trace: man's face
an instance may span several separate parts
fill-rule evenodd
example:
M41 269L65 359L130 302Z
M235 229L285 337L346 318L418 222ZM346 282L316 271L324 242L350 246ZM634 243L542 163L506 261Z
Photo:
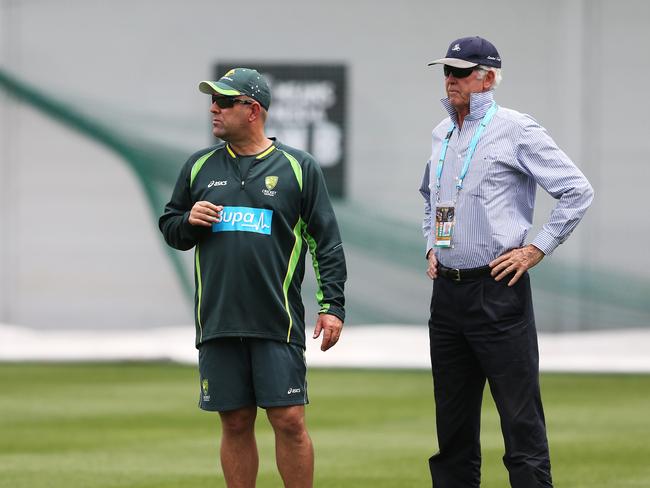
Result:
M247 99L243 97L226 97L218 95L213 95L210 111L212 114L212 131L214 136L226 141L238 140L246 136L249 129L248 121L251 114L251 105L256 102Z
M455 69L449 70L445 65L445 72L450 71L445 76L445 86L448 98L453 107L459 112L469 110L470 97L471 93L474 93L486 91L491 85L489 73L482 79L478 79L479 71L473 68L470 75L465 77L457 77L454 73ZM462 69L457 72L462 74Z

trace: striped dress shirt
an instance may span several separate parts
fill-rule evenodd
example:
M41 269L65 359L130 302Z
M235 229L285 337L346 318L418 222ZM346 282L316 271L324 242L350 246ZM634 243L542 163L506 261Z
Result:
M457 179L460 174L470 142L477 128L493 101L493 91L471 94L469 113L459 131L455 110L446 98L441 101L450 115L432 131L432 155L426 166L420 190L425 200L423 233L427 240L426 253L433 248L440 263L448 267L464 269L483 266L507 251L524 245L532 224L537 183L558 201L549 219L531 243L548 255L567 238L583 217L593 198L593 189L583 174L537 122L529 116L506 108L500 107L481 135L456 202L455 215L456 222L452 238L452 248L434 248L436 194L436 172L442 144L453 122L455 127L448 146L440 183L440 203L451 202L455 196Z

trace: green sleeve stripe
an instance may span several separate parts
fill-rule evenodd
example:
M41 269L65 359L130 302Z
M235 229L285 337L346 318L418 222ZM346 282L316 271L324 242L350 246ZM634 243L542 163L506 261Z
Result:
M202 291L202 284L200 263L199 250L199 244L197 244L195 248L195 262L197 281L197 308L196 313L197 321L200 331L200 335L199 342L203 341L202 340L202 332L201 313Z
M302 169L300 165L296 159L291 155L285 151L282 151L287 158L290 162L295 175L299 185L300 190L302 191L303 184Z
M190 182L190 187L191 187L196 176L199 172L207 160L216 150L216 149L204 155L197 160L192 167L191 171Z
M294 239L294 244L289 261L286 275L283 284L283 291L285 303L285 308L289 318L289 323L287 337L287 342L290 341L291 332L293 324L293 320L289 306L288 295L288 290L300 258L302 247L302 242L301 229L305 223L300 218L293 229Z
M314 238L307 232L306 227L306 223L303 226L303 233L304 237L308 244L310 252L312 256L312 261L316 279L318 285L316 295L316 299L321 308L320 312L326 312L329 308L329 304L323 304L324 296L322 290L322 283L319 268L319 264L316 255L317 244Z

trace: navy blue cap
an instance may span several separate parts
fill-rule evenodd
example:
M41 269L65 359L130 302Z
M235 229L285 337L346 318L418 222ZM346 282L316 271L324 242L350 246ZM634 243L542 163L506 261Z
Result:
M459 68L469 68L479 65L483 65L501 69L501 58L495 46L490 42L478 36L461 38L454 41L449 46L446 57L436 60L428 64L429 66L437 64L443 64Z

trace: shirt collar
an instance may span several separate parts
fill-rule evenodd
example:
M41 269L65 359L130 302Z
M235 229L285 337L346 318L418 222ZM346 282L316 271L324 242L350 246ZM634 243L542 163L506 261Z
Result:
M256 160L261 160L265 159L271 155L277 148L278 144L275 137L270 137L272 144L266 149L260 153L254 155ZM226 150L231 159L235 159L240 156L238 156L231 147L230 144L226 143Z
M465 118L465 120L478 120L485 116L494 99L493 89L485 92L472 93L470 96L470 109L469 113ZM457 125L457 117L455 109L451 104L448 98L445 98L440 101L449 114L453 122Z

